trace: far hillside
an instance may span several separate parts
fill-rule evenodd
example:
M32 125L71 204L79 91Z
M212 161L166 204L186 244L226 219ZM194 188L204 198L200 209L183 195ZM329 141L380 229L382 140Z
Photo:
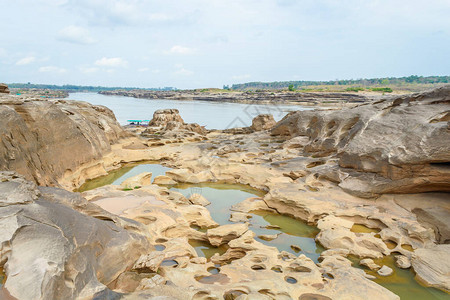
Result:
M386 93L397 92L416 92L439 86L445 85L450 83L450 76L419 76L414 75L406 77L394 77L380 78L348 80L320 81L291 81L269 82L252 82L240 84L232 84L231 90L244 91L281 90L299 91L308 92L369 92L382 92Z

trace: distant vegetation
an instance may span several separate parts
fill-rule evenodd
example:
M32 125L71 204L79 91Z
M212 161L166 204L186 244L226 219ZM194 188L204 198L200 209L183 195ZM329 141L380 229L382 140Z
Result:
M63 90L69 92L94 92L116 90L138 90L141 88L127 87L113 87L91 86L65 85L56 85L42 84L20 83L8 83L9 88L26 89L40 89L59 90ZM170 87L166 87L162 88L146 88L145 90L163 91L167 91L176 90L176 88Z
M419 90L428 86L437 85L442 85L450 83L450 76L428 76L426 77L413 75L411 76L398 78L394 77L382 78L347 80L321 81L292 81L270 82L252 82L240 84L233 84L231 87L232 90L270 90L309 91L348 91L355 92L368 90L369 91L387 92L388 93L394 90L404 90L408 91Z

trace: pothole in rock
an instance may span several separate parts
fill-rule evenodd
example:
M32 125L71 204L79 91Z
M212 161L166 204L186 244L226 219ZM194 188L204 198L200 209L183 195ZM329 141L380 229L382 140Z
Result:
M160 265L160 266L167 267L172 267L174 268L178 266L178 262L174 260L166 259L167 260L163 260L161 264Z
M209 242L193 240L189 240L189 244L196 250L198 256L200 257L204 257L208 259L209 259L216 253L220 255L224 254L228 249L230 247L226 244L222 245L218 247L215 247L208 243Z
M324 272L323 277L329 279L334 279L334 276L330 273L325 273Z
M224 296L223 296L225 300L232 300L236 299L241 296L243 295L247 295L247 292L246 292L239 290L233 290L231 291L226 291L228 292L224 293Z
M380 232L380 229L376 228L370 228L364 225L360 224L354 224L350 230L351 231L355 233L376 233L376 234Z
M220 268L214 267L209 267L207 270L208 272L214 275L220 273Z
M288 276L286 278L285 276L285 281L291 284L293 284L297 283L297 280L295 278Z
M229 283L230 280L228 276L224 274L218 273L219 274L214 274L207 276L197 276L193 277L199 282L205 284L213 284L217 283L221 284L225 284Z
M167 248L163 245L156 245L154 246L156 251L162 251L166 249Z
M307 273L313 271L309 268L304 266L302 266L296 263L293 263L287 268L289 271L301 273L299 272L305 272Z
M166 243L168 240L164 238L159 238L154 241L157 243Z
M267 267L263 264L258 264L251 266L252 271L253 270L258 270L256 271L261 270L265 270L266 268Z
M271 268L271 270L277 273L283 273L282 268L281 266L275 266Z

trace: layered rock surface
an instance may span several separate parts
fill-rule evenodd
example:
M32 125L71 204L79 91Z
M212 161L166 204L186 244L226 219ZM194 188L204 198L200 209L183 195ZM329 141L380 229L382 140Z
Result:
M369 197L387 193L411 193L437 191L450 191L450 113L450 85L432 91L400 97L384 99L374 103L336 111L302 111L291 113L278 123L272 131L272 135L286 135L290 137L302 137L306 139L302 146L304 155L318 157L337 156L339 169L324 171L322 175L338 182L340 187L346 191L358 196Z
M83 164L94 163L100 159L111 150L111 144L116 143L119 139L128 135L120 126L111 110L105 107L92 105L85 102L58 100L43 100L14 96L0 97L0 170L12 170L41 185L57 185L58 180L70 173L75 172L77 168Z
M106 293L111 293L106 286L132 265L149 246L147 239L143 234L146 230L137 222L122 219L105 211L96 205L89 203L79 195L55 188L39 187L12 172L0 172L0 246L0 263L3 267L7 276L3 293L18 299L62 299L91 298Z
M8 94L10 91L7 85L3 83L0 83L0 93L3 93Z

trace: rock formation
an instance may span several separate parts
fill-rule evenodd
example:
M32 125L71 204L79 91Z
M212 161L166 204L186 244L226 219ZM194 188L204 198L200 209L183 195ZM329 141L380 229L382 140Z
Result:
M57 185L57 181L64 176L76 171L80 165L97 162L100 158L111 150L111 144L116 143L119 139L128 135L120 126L111 110L102 106L95 106L84 102L60 100L45 100L31 99L15 96L6 98L0 97L0 170L12 170L41 185Z
M163 109L161 110L157 110L154 112L152 120L150 121L147 129L142 132L142 135L146 137L151 136L156 134L161 135L162 134L166 136L169 135L174 136L180 138L192 138L193 134L202 136L208 133L204 126L201 126L195 123L188 124L184 122L180 115L178 109Z
M55 188L39 187L12 172L0 172L0 222L2 230L0 241L0 263L8 276L3 286L11 296L20 299L62 299L91 298L95 295L99 296L104 293L112 293L106 286L116 279L119 275L132 266L139 256L146 252L149 246L146 237L141 234L146 231L138 222L122 219L105 211L96 205L89 203L79 195Z
M272 135L286 135L290 137L304 137L303 154L307 156L321 157L336 156L340 168L322 175L338 182L345 191L358 196L369 197L387 193L411 193L437 191L450 191L450 122L449 104L450 100L450 85L427 92L405 96L384 99L374 103L336 111L300 111L289 114L272 129Z
M341 93L323 92L312 93L304 92L298 92L292 93L280 91L254 92L239 92L239 91L215 93L194 91L157 91L135 90L128 91L122 90L116 90L114 91L103 91L99 94L110 95L117 95L145 99L158 99L181 100L210 101L226 102L261 103L300 103L303 105L319 105L321 104L329 106L335 104L344 104L348 103L353 104L361 103L371 100L367 97L359 94L345 92Z
M152 185L149 172L136 176L122 186L107 185L79 195L51 187L39 187L10 172L0 174L0 222L2 230L0 266L4 266L6 277L5 290L16 298L97 298L151 299L158 296L176 299L365 299L399 299L396 295L371 280L383 274L385 283L396 266L368 260L399 253L398 264L406 268L411 264L419 281L448 292L448 269L449 253L445 243L449 240L448 167L448 107L450 88L442 88L427 93L384 99L377 102L339 111L320 110L291 113L272 128L270 117L259 117L254 121L261 130L246 129L239 132L213 131L193 132L201 126L185 124L176 110L155 113L152 125L141 136L129 136L118 126L109 110L81 102L61 101L30 101L16 97L5 98L0 106L0 153L7 169L17 169L34 181L49 185L58 183L68 188L79 185L75 173L87 179L99 176L106 166L117 167L124 162L156 160L173 169L155 178ZM290 216L318 226L313 236L328 249L312 260L300 246L292 254L256 241L250 214L255 210ZM258 195L230 207L230 225L216 223L207 209L215 204L194 193L188 198L169 188L172 184L206 182L244 184L259 189ZM224 248L209 259L198 255L191 241ZM359 256L361 264L382 271L369 273L353 267L346 255ZM58 143L70 155L50 157L46 144L55 147ZM57 130L64 125L62 120L69 124L67 137ZM23 147L23 154L16 151L11 159L7 156L14 147Z
M273 115L269 114L263 114L259 115L252 120L252 123L251 128L255 131L268 130L275 126L276 123L273 117Z
M6 93L6 94L10 93L10 91L7 85L3 83L0 83L0 93Z

